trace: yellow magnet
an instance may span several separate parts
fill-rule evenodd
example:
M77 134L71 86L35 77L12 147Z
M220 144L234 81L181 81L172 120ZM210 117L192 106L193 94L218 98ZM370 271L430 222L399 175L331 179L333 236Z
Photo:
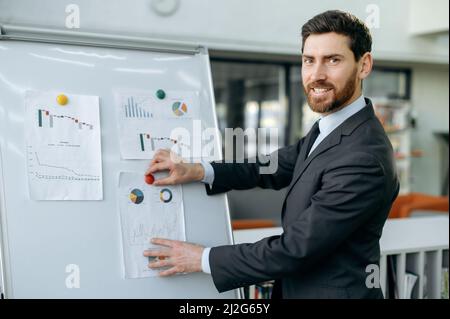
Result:
M68 102L68 97L66 95L62 94L61 94L57 96L57 101L59 105L63 106L67 104Z

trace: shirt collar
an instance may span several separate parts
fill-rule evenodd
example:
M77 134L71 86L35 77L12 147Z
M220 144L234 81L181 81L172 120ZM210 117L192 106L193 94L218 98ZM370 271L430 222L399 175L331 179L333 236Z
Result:
M336 112L330 114L326 116L321 117L319 123L320 134L326 136L329 134L347 119L358 112L366 106L366 103L363 95L362 95L349 105Z

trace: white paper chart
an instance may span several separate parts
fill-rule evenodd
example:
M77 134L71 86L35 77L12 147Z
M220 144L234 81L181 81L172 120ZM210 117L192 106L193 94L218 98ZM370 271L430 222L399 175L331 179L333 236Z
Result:
M99 109L99 100L98 96L66 95L69 102L65 105L58 104L56 98L59 94L48 92L27 91L25 100L27 116L26 117L26 134L28 175L30 195L32 199L39 200L99 200L103 199L102 188L102 172Z
M162 247L150 244L150 240L154 237L186 241L185 233L184 212L181 186L159 187L149 185L145 183L143 174L137 173L129 173L121 172L119 178L119 193L118 197L120 213L125 271L125 278L137 278L157 276L158 272L147 267L151 259L143 256L144 250L151 248L160 248Z
M146 92L130 92L121 92L116 94L116 104L119 132L120 149L122 158L127 159L151 159L155 151L161 148L168 148L180 155L185 155L192 156L192 150L191 143L193 136L193 120L198 118L199 114L199 101L197 92L178 92L172 91L165 93L164 98L160 99L152 91Z

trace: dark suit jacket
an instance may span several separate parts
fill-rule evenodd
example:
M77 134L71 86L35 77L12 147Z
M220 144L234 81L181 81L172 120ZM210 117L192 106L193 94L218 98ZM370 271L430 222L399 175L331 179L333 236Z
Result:
M278 156L278 170L272 175L259 174L260 163L212 163L215 175L212 187L206 186L208 194L220 193L233 189L241 190L256 187L279 189L289 186L282 209L282 235L266 238L252 244L227 245L212 248L209 257L213 281L220 292L269 280L276 279L275 290L282 291L282 298L383 298L380 288L366 288L366 277L373 272L366 272L366 266L379 263L380 256L379 239L392 204L399 192L399 184L395 170L392 148L382 126L375 115L370 100L366 99L367 106L349 118L324 139L308 158L306 152L310 133L296 144L282 148L269 156Z

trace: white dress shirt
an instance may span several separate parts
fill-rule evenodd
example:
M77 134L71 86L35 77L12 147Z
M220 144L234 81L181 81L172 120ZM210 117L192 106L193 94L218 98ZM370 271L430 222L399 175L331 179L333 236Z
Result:
M338 111L322 117L319 120L319 125L320 133L316 139L308 155L312 153L315 148L331 133L346 120L361 110L366 106L366 103L363 95L362 95L351 104ZM205 174L202 182L212 185L214 181L214 170L212 166L209 162L202 161L201 163L204 169ZM209 258L211 247L206 247L203 251L201 263L202 271L209 274L211 273Z
M312 153L317 146L331 133L347 119L358 112L366 106L364 96L361 96L351 104L336 112L330 114L326 116L322 116L319 120L319 127L320 133L312 146L308 156Z

